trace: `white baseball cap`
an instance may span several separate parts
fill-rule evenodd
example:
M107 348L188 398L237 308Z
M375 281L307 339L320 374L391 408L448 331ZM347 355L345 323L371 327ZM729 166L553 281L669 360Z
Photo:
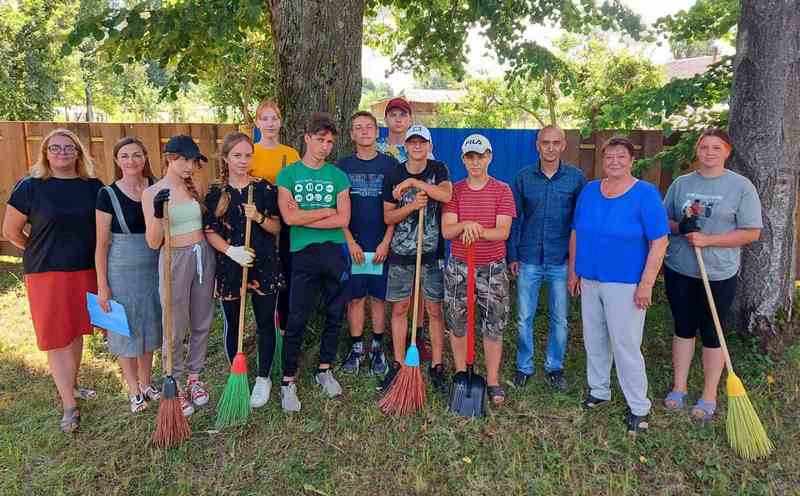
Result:
M490 141L485 136L478 134L473 134L464 139L462 146L462 156L468 153L472 152L480 154L483 154L487 151L492 151L492 147Z
M405 141L407 141L411 138L415 136L421 137L429 142L432 142L430 131L426 127L422 125L412 125L407 131L405 137Z

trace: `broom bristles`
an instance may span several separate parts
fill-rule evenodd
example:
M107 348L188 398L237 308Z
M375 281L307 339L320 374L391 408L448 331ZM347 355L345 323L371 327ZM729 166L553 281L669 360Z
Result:
M419 367L411 367L403 364L402 367L383 399L379 402L378 406L383 413L389 415L406 415L411 414L421 409L425 402L426 396L426 390L421 371Z
M230 426L244 423L251 414L250 399L250 391L247 372L247 359L245 353L237 353L231 365L231 372L218 404L218 413L215 425L218 430Z
M158 447L167 448L191 438L191 430L188 421L184 415L181 408L180 401L176 398L162 398L159 402L159 407L156 422L156 428L152 436L152 440Z
M727 433L730 446L738 454L749 461L768 456L774 448L757 414L748 397L740 379L734 373L729 373L727 386L728 392L728 411L726 421Z

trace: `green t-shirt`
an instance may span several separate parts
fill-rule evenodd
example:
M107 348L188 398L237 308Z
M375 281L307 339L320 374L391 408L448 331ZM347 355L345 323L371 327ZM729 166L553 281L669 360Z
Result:
M307 166L301 161L297 161L282 169L277 176L277 185L288 190L301 209L308 210L323 208L337 208L337 195L351 186L347 175L331 163L325 163L320 169L314 169ZM298 252L310 244L327 242L346 243L343 228L327 229L310 228L303 226L290 226L290 252Z

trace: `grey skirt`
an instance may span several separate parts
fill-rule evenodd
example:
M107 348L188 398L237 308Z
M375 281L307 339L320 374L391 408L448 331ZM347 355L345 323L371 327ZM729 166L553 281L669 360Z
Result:
M137 357L147 352L152 352L162 345L162 328L161 307L158 289L158 251L152 249L147 245L144 234L124 234L112 233L112 243L109 250L107 276L113 299L122 305L125 309L131 332L130 338L112 332L108 332L108 346L112 354L123 357Z

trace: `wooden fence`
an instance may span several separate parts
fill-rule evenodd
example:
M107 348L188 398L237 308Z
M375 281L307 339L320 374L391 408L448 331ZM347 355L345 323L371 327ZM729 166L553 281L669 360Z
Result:
M37 159L42 138L55 128L64 127L76 133L84 144L89 144L91 154L96 160L96 176L107 184L111 182L114 174L112 156L113 145L122 137L135 136L142 140L147 147L153 172L160 176L162 160L161 150L170 137L179 134L192 135L204 155L210 158L209 165L200 170L202 181L208 181L217 175L217 154L223 138L227 133L237 130L237 126L230 124L129 124L93 123L17 122L0 122L0 219L4 214L6 202L15 183L28 172L31 165ZM584 139L577 130L567 130L567 148L563 157L567 162L578 165L590 180L602 176L600 145L613 135L614 131L599 131ZM629 134L636 147L637 158L653 156L678 139L677 132L666 139L659 130L636 130ZM644 178L657 186L663 195L672 181L672 172L662 170L657 164L644 173ZM6 241L0 237L0 254L19 254L17 250Z

